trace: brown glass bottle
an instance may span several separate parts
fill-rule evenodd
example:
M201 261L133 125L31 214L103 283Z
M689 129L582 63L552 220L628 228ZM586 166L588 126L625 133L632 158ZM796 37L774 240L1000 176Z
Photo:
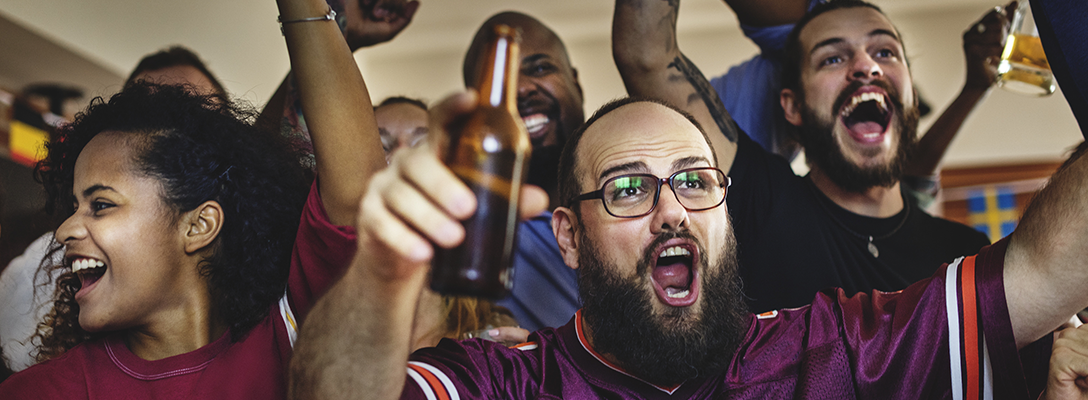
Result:
M465 242L453 249L438 248L432 269L431 288L440 293L498 299L507 295L512 287L512 256L515 243L520 189L526 177L531 149L530 141L516 106L516 92L519 60L518 31L510 26L495 25L486 58L482 60L478 82L479 105L459 132L451 132L450 143L445 159L446 164L477 196L477 209L475 214L463 222L466 233Z

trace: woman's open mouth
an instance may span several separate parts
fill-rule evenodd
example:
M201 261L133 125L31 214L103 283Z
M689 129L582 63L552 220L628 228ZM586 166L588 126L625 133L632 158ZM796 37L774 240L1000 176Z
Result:
M106 265L103 261L91 258L76 258L71 261L71 271L77 275L81 283L81 288L77 294L77 298L81 292L87 292L94 286L105 273L107 269Z

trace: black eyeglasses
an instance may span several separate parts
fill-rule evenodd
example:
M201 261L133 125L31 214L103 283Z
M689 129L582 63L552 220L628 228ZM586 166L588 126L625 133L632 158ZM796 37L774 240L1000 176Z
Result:
M711 167L700 167L677 171L667 178L659 178L651 174L630 174L618 176L608 179L599 190L582 194L571 199L571 203L594 199L601 199L605 208L610 215L620 218L635 218L647 215L653 211L658 203L662 185L667 183L671 188L678 202L689 211L700 211L717 207L724 202L731 180L719 169Z

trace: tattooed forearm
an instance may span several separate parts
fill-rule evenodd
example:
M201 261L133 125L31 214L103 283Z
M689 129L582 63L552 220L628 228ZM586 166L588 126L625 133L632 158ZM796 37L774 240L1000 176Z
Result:
M681 54L672 61L668 67L677 69L696 91L688 100L689 104L699 100L703 101L719 129L730 142L736 142L738 137L735 126L718 95L698 68L685 56Z
M677 25L679 10L679 0L665 0L670 8L669 12L664 14L659 22L659 31L669 33L662 38L665 40L665 48L667 52L677 51L678 42L677 39Z

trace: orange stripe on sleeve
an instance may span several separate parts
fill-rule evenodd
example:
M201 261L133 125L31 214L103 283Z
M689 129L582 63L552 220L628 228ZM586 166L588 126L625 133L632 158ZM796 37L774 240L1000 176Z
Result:
M980 347L978 341L978 320L976 303L977 303L974 271L975 267L975 256L964 258L962 265L961 285L963 310L963 325L964 347L966 376L965 387L966 394L965 399L974 400L979 399L980 377L979 353Z
M438 378L430 371L425 368L412 364L408 364L408 367L411 368L421 375L429 384L434 391L439 400L450 400L450 395L445 387Z

